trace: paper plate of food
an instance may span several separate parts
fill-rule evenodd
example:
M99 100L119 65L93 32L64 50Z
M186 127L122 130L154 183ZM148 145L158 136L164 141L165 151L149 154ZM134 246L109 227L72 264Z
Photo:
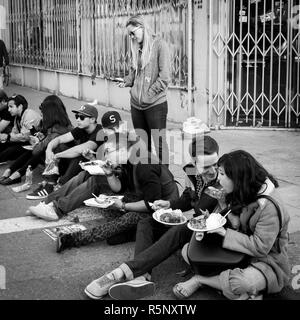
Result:
M96 207L104 209L109 207L114 203L116 199L120 199L120 200L125 196L114 196L116 195L111 196L103 194L100 194L98 197L94 196L95 197L84 201L85 205L87 206Z
M153 218L158 222L166 225L173 226L180 225L186 223L187 219L183 214L181 210L163 209L162 209L155 211L153 214Z
M104 161L100 160L92 160L94 161L84 162L80 163L82 169L87 171L92 175L105 175L105 173L102 167L105 163Z
M34 147L33 145L24 145L26 146L21 146L26 150L32 151Z
M225 225L226 221L226 217L225 219L221 214L217 213L212 213L208 215L202 215L198 217L194 218L191 219L187 225L190 230L198 232L202 232L211 231L219 228Z

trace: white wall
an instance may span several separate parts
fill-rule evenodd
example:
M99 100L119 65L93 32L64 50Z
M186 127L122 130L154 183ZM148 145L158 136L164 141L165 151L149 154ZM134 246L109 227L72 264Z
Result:
M33 67L17 65L11 65L10 69L12 76L11 81L17 84L40 90L59 94L65 96L83 100L91 101L97 99L100 104L124 110L130 110L130 99L129 88L122 89L117 87L116 83L102 79L96 79L93 83L90 77L84 76L79 76L62 72L58 72L40 69ZM183 122L189 115L187 107L186 93L178 89L174 89L170 88L168 91L168 104L169 106L168 119L175 122Z

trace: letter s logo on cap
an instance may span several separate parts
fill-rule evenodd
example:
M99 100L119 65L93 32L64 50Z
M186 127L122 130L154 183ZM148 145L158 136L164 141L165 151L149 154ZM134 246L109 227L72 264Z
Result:
M111 115L109 118L111 122L111 123L115 123L116 121L116 119L114 115Z

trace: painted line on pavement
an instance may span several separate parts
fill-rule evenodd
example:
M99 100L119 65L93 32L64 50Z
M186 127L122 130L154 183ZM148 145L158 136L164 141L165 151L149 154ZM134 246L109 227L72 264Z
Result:
M13 218L1 220L0 221L0 234L7 234L26 231L31 230L38 229L49 228L61 225L68 225L73 223L68 220L66 220L62 219L58 221L52 222L48 222L44 220L31 216L25 216L27 217Z
M73 224L76 222L70 221L70 217L63 219L58 220L60 221L49 222L38 218L34 216L24 216L26 217L13 218L0 220L0 234L7 234L26 231L38 229L51 228L53 227ZM102 217L98 214L84 214L84 213L79 216L80 221L79 223L96 220Z

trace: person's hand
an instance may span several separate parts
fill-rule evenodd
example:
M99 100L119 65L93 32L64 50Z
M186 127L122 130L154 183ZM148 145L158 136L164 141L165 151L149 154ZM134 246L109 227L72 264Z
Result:
M117 85L119 88L125 88L126 83L124 82L118 82Z
M226 233L226 229L223 227L213 230L207 232L211 234L215 233L220 235L224 237L225 237Z
M156 200L153 204L152 209L156 211L156 210L163 209L169 209L170 207L170 201L162 200Z
M94 160L96 159L95 154L95 152L89 149L87 149L82 152L82 156L89 160L90 161Z
M0 135L0 141L2 142L6 142L8 135L4 133L3 133L1 134Z
M41 141L35 136L29 136L29 143L33 146L34 146Z
M114 199L114 204L111 206L117 209L121 210L122 208L123 203L122 200L118 199L116 199L115 201Z
M111 162L110 161L106 161L104 165L102 166L103 172L104 170L105 175L108 175L112 173L113 171L113 166Z
M38 141L42 141L45 137L45 136L42 132L38 132L34 135L40 140Z
M202 241L202 240L204 237L204 232L196 232L195 235L195 239L198 241Z

